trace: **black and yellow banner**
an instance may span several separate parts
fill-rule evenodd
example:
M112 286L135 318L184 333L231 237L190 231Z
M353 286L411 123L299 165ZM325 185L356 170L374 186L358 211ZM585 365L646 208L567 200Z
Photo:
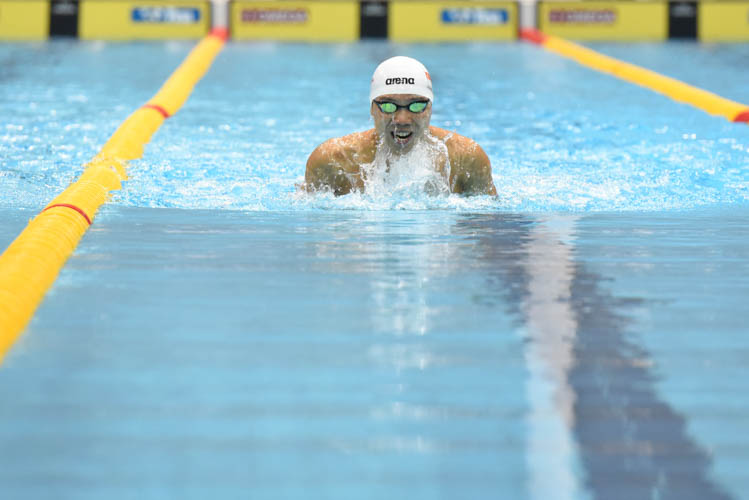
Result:
M40 40L54 35L109 40L171 39L198 39L211 30L213 8L220 25L229 20L230 37L238 40L339 41L353 41L362 38L383 38L405 42L517 40L521 15L518 1L482 0L235 0L213 4L208 0L0 0L0 40ZM545 33L575 40L627 41L658 41L670 38L693 39L709 42L749 42L749 0L541 0L537 5L537 28Z

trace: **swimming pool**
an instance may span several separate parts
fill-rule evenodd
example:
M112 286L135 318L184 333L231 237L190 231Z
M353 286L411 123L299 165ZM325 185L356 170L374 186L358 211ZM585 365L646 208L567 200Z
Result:
M1 490L4 496L133 497L235 497L418 498L745 498L747 453L746 312L749 222L748 129L589 70L525 44L405 45L371 42L347 45L228 44L181 112L158 131L143 158L130 164L131 179L100 214L0 370ZM1 45L2 186L0 241L6 246L38 210L73 179L129 112L147 100L190 49L190 44L55 43ZM475 138L492 158L499 199L428 196L404 189L391 196L302 196L295 193L308 153L324 139L368 127L368 77L379 60L403 52L425 61L435 82L434 123ZM749 102L749 89L741 85L749 46L673 44L595 45L604 52L650 67L741 102Z

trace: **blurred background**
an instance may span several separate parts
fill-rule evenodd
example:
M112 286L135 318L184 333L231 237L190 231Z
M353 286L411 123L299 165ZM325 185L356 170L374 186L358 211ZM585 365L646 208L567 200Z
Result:
M212 27L227 27L234 40L348 41L364 38L385 38L395 41L517 40L522 28L537 28L549 34L580 40L617 41L656 41L676 38L705 41L738 42L749 40L749 1L741 0L546 1L428 0L359 0L268 0L264 1L244 0L0 0L0 40L28 40L59 36L113 40L160 39L196 39L208 33Z

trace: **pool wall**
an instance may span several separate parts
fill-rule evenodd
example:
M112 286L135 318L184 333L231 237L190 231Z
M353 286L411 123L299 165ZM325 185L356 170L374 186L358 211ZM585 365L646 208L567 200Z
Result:
M549 34L580 40L623 41L660 41L670 39L689 39L711 42L749 42L749 0L683 0L614 1L473 0L469 2L458 0L232 0L0 0L0 40L44 39L50 36L71 36L86 39L127 40L156 39L198 39L208 34L213 27L229 27L231 39L327 42L353 41L364 38L387 38L395 41L428 42L488 40L509 41L518 40L520 28L538 28Z

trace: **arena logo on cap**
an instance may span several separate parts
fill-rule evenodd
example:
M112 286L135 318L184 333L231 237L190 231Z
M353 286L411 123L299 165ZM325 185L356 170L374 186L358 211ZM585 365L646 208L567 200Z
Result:
M388 85L404 85L408 84L411 85L415 85L415 79L411 77L395 77L386 79L385 84Z
M243 9L241 18L243 23L270 23L299 24L304 23L308 21L309 15L307 9L300 8L296 9Z
M153 23L176 24L193 24L199 22L201 17L200 9L188 7L136 7L132 9L131 17L132 21L138 23Z
M441 19L443 23L448 24L499 25L503 25L509 23L509 13L507 9L469 8L446 8L441 11Z
M586 9L554 9L549 12L549 22L560 24L614 24L617 19L617 14L615 10L611 9L596 10Z

